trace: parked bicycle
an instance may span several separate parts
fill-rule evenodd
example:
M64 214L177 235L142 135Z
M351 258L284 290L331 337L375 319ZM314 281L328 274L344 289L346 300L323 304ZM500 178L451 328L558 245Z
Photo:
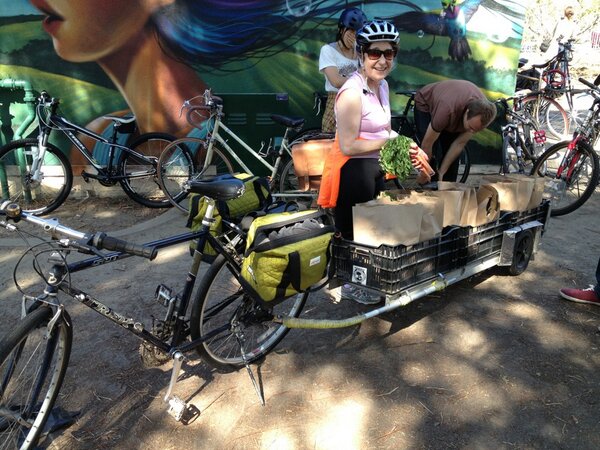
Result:
M281 143L277 148L271 143L256 151L223 122L224 113L221 99L212 95L208 88L202 95L186 101L182 107L188 122L196 128L207 130L207 139L188 137L176 140L167 146L161 154L158 163L159 181L166 196L171 203L186 213L188 209L185 185L188 180L201 180L205 178L241 170L250 174L256 173L243 159L250 159L268 171L271 186L276 196L300 201L305 200L311 201L317 194L299 190L291 155L291 145L304 139L291 140L292 133L298 132L304 125L304 119L271 114L271 120L286 127ZM239 144L240 151L234 150L228 143L228 138ZM269 158L275 160L270 163Z
M84 180L94 179L106 186L112 186L119 183L127 195L140 204L150 207L169 207L170 203L163 193L158 182L157 169L158 156L175 137L162 133L150 133L142 134L129 145L122 145L117 142L119 133L132 133L135 128L135 119L108 115L103 118L113 121L113 132L109 139L71 122L57 112L60 102L58 98L53 98L43 90L37 100L36 111L38 122L38 138L19 139L0 148L0 198L20 202L25 210L33 214L45 214L57 209L67 198L73 185L73 174L71 165L65 153L50 142L52 131L60 131L68 138L97 173L83 171L82 176ZM109 147L105 164L101 164L75 133L80 133Z
M578 78L580 82L589 87L594 100L583 121L579 123L571 140L560 142L552 146L540 156L533 168L532 175L545 176L545 196L551 199L551 216L557 216L567 214L574 211L585 203L591 196L599 183L600 175L600 165L598 157L593 148L598 139L600 132L600 89L595 85L582 78Z
M574 108L574 97L578 94L584 93L585 90L573 88L570 72L570 63L572 59L573 45L574 39L566 42L560 42L557 54L547 61L541 64L534 64L522 70L517 73L517 87L533 89L523 100L524 109L537 122L539 129L547 132L548 136L559 139L569 134L576 124L575 118L577 114ZM567 109L562 106L557 100L564 97L566 101Z
M546 140L545 130L538 130L536 123L527 114L523 114L523 96L517 95L512 97L502 98L496 101L506 118L506 124L501 126L502 142L502 159L500 169L501 174L517 173L524 174L529 174L537 158L543 153ZM508 105L510 101L514 104L512 106Z
M272 350L288 331L287 327L272 320L278 313L297 318L309 294L300 294L277 305L263 306L244 292L238 281L246 235L238 225L223 218L223 235L213 236L208 225L204 225L200 230L158 240L141 245L117 239L100 232L89 234L62 225L55 219L46 219L24 212L16 203L4 202L0 207L0 213L8 220L0 222L0 226L20 234L17 222L21 221L41 227L53 239L30 247L21 258L14 269L15 281L28 258L45 286L38 292L31 292L30 287L16 286L22 293L22 320L9 330L3 330L0 342L0 448L33 449L37 442L59 393L68 365L72 342L72 323L61 292L142 339L141 354L146 365L159 365L174 359L173 373L164 400L170 405L170 413L179 421L187 411L185 402L172 394L185 354L195 350L213 367L246 367L258 392L249 364ZM156 290L156 300L166 308L163 320L154 319L147 327L142 320L125 316L76 286L74 276L77 272L118 261L133 255L153 260L158 250L196 239L196 249L182 293L177 295L170 287L160 284ZM189 182L191 192L206 196L209 204L202 224L207 224L212 220L216 202L236 198L243 193L243 182L233 178L228 180L194 181ZM192 295L205 245L209 245L218 253L216 258L200 282L194 299ZM67 262L71 252L94 255L84 260Z

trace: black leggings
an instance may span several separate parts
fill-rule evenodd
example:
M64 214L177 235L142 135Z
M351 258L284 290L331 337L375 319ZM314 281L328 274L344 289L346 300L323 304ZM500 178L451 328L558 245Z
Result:
M334 215L336 228L342 235L346 239L353 239L352 207L357 204L369 201L377 197L380 192L384 190L384 174L380 166L377 158L352 158L347 161L341 169L340 178L340 188Z
M438 177L437 170L447 152L453 142L460 134L442 131L433 146L432 153L433 158L430 165L436 170L436 174L432 178L433 181L437 181ZM415 121L415 125L417 129L417 137L422 142L428 127L431 122L431 115L415 108L414 113ZM456 181L457 179L459 166L459 158L457 158L449 167L444 177L444 181Z

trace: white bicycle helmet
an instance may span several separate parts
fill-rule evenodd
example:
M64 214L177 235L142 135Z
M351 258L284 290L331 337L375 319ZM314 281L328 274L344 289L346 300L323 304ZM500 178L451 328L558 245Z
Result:
M375 42L391 42L397 44L399 43L399 33L393 24L389 22L381 20L373 20L375 21L366 22L356 35L356 43L359 48Z

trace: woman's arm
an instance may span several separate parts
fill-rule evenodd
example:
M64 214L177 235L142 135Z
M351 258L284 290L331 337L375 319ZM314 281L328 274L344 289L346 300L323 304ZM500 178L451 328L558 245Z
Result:
M359 140L360 127L362 111L361 92L356 89L345 89L338 97L336 102L337 118L337 131L341 151L344 155L351 156L378 151L385 143L389 139Z
M339 89L345 82L347 78L339 74L339 69L335 66L328 66L330 67L325 67L322 71L331 84L335 87Z

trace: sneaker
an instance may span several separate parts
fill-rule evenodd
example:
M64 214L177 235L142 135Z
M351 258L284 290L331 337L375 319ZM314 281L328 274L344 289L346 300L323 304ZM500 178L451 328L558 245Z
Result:
M348 284L344 284L341 289L341 297L353 300L359 303L367 305L372 305L380 303L383 299L383 297L379 295L371 293L365 290L358 287Z
M596 293L593 286L586 289L581 289L563 288L559 291L561 296L566 299L575 302L581 303L592 304L600 306L600 298Z

